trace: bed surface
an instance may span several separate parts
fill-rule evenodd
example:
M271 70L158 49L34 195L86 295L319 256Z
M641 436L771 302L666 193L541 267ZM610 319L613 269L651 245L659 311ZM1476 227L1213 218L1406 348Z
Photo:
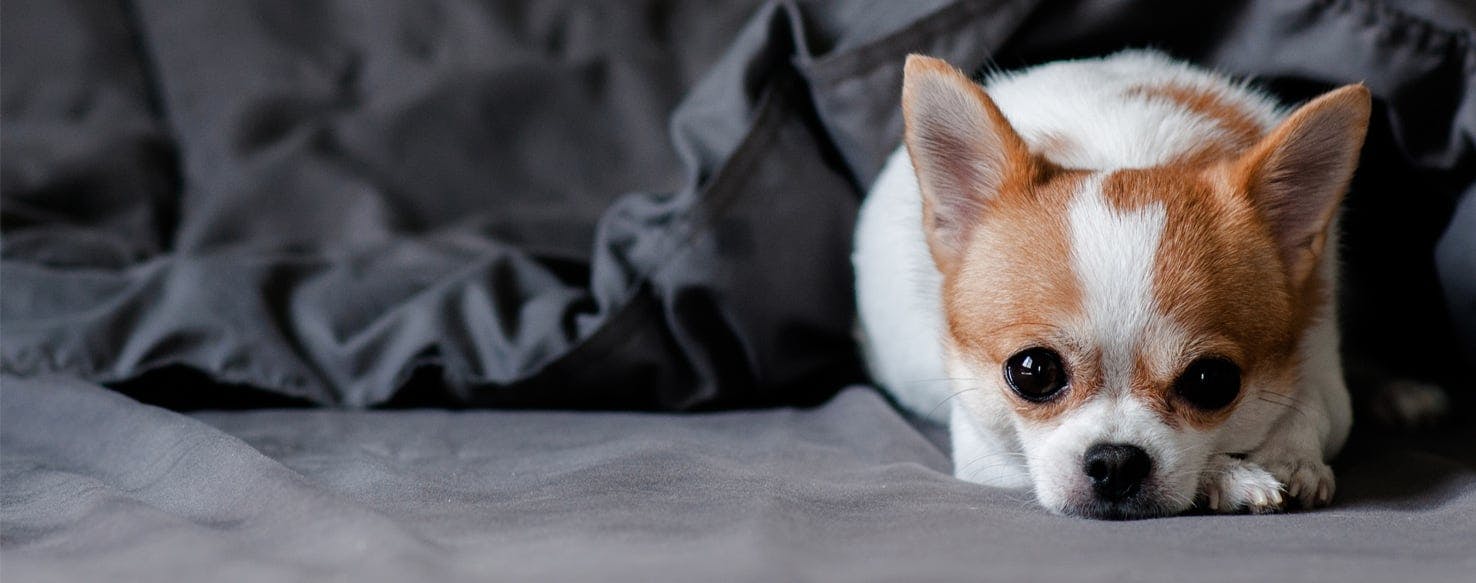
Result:
M703 581L1152 580L1243 581L1469 581L1476 564L1476 449L1470 431L1433 450L1399 443L1362 447L1337 466L1339 489L1336 505L1317 512L1262 516L1194 516L1116 523L1052 516L1035 505L1026 492L996 490L952 480L945 453L868 388L853 386L818 408L680 415L626 413L264 410L183 415L145 405L78 381L6 379L0 397L5 577L13 581L152 580L386 580Z

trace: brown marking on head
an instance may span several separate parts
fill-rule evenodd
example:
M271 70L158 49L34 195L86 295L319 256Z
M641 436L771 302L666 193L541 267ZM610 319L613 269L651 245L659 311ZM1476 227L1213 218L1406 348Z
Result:
M1164 205L1166 221L1155 259L1154 295L1157 311L1180 330L1188 345L1159 351L1158 359L1152 346L1138 347L1131 388L1173 425L1180 421L1203 430L1223 422L1248 393L1243 389L1234 404L1216 411L1201 411L1175 397L1173 382L1194 359L1218 355L1240 366L1244 386L1291 387L1296 373L1298 342L1329 298L1325 279L1313 276L1338 205L1348 185L1367 126L1370 96L1362 86L1350 86L1329 93L1300 108L1264 138L1231 158L1206 167L1187 164L1113 172L1102 184L1107 201L1126 210L1155 202ZM1149 331L1143 341L1151 344L1173 335Z
M1099 377L1096 347L1082 345L1060 325L1078 319L1082 308L1082 293L1071 265L1069 227L1063 212L1087 175L1085 171L1059 171L1040 183L1014 183L990 202L989 211L981 216L958 269L944 272L943 297L948 339L961 351L985 362L1002 363L1019 351L1037 346L1055 349L1062 357L1072 383L1061 397L1046 403L1031 403L1010 394L1019 413L1027 418L1045 421L1087 400L1100 383L1090 381Z
M1184 154L1173 163L1193 166L1202 165L1236 156L1257 142L1266 132L1251 112L1215 91L1181 84L1168 83L1157 85L1142 85L1130 87L1126 92L1127 96L1152 100L1165 100L1196 114L1216 122L1223 133L1213 139L1206 139L1201 147Z
M1031 152L981 86L941 60L913 55L906 62L903 96L906 147L913 162L923 200L924 229L935 263L942 274L948 340L960 352L991 363L1002 363L1015 352L1037 345L1050 347L1065 339L1050 324L1080 310L1080 294L1070 268L1067 226L1057 210L1065 208L1086 173L1064 169ZM1021 406L1024 413L1042 418L1089 396L1087 390L1075 390L1046 406ZM1073 376L1089 372L1094 362L1069 363Z
M1116 171L1103 179L1103 195L1108 203L1126 211L1150 204L1164 205L1165 227L1160 236L1153 272L1153 295L1157 310L1175 330L1148 330L1137 349L1129 388L1171 425L1183 423L1202 429L1224 422L1235 405L1215 411L1200 411L1176 397L1173 381L1198 357L1220 356L1236 363L1249 380L1253 375L1280 374L1293 363L1289 357L1301 332L1294 320L1292 299L1277 261L1275 244L1256 212L1242 197L1217 185L1203 169L1183 165ZM1182 344L1154 346L1168 341Z

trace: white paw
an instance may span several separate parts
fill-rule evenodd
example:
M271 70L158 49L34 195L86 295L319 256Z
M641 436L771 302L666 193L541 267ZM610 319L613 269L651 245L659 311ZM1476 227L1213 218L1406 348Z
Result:
M1274 475L1254 463L1217 454L1201 478L1200 490L1203 494L1206 506L1211 512L1230 513L1246 511L1256 514L1276 512L1284 508L1282 485Z
M1289 500L1296 500L1302 508L1306 509L1326 506L1331 500L1335 491L1335 481L1332 469L1320 460L1257 460L1261 466L1285 487L1284 493Z

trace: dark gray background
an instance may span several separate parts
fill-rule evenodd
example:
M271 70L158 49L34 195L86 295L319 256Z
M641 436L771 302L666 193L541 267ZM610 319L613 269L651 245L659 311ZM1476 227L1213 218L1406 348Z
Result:
M912 50L941 56L969 70L1007 68L1146 45L1259 81L1291 102L1344 83L1365 81L1379 101L1363 162L1346 210L1344 327L1357 375L1391 369L1427 380L1470 386L1460 341L1476 335L1476 209L1458 203L1476 180L1476 95L1469 5L1417 2L1418 16L1368 1L1265 1L1200 4L1163 1L768 2L251 1L210 3L5 0L3 25L3 234L0 370L17 375L63 373L110 384L159 402L218 407L236 385L310 403L357 407L393 403L637 409L705 409L820 402L848 382L864 380L851 339L850 232L857 201L901 133L897 105L901 59Z

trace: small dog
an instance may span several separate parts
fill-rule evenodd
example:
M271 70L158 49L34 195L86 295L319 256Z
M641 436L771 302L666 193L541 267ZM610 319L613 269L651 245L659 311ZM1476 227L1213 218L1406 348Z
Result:
M950 425L956 477L988 485L1032 488L1041 504L1053 512L1097 518L1135 518L1180 513L1199 501L1212 512L1262 512L1326 505L1334 494L1334 477L1326 461L1343 446L1352 414L1339 356L1335 298L1337 209L1353 175L1370 117L1370 94L1362 85L1344 86L1291 111L1249 86L1149 51L1127 51L1103 58L1051 63L991 78L983 87L939 59L913 55L906 60L902 99L906 138L878 178L860 213L853 252L862 341L873 376L906 408Z

